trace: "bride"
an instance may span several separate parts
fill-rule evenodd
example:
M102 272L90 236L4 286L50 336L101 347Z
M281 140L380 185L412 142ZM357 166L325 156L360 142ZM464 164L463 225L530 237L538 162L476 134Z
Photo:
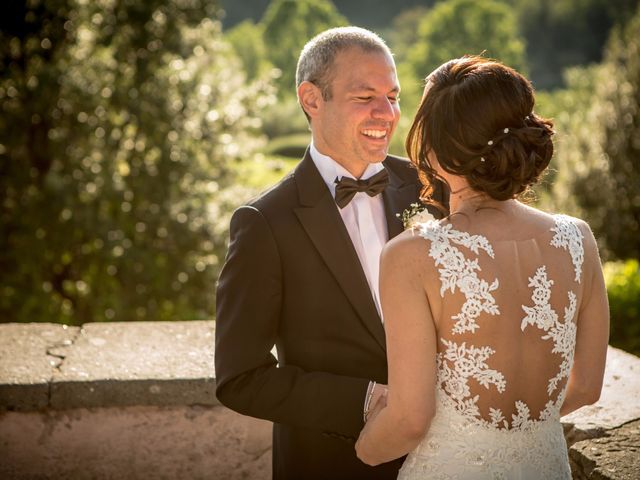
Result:
M534 114L533 87L522 75L500 63L480 57L465 57L444 64L428 76L425 91L407 141L407 149L425 184L424 197L428 199L430 186L437 177L450 185L450 215L443 220L420 223L389 242L382 253L380 286L387 341L389 380L386 404L373 409L355 447L360 460L372 466L408 454L398 479L571 479L560 416L599 399L604 370L609 322L607 299L596 243L587 223L572 217L543 213L515 199L537 181L548 165L553 152L551 121Z

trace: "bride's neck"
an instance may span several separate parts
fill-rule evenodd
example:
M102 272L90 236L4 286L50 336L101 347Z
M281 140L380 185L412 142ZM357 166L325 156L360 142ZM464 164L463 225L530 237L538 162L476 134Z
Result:
M449 198L449 206L451 215L458 213L473 214L482 209L489 209L504 210L504 208L510 206L516 200L507 200L505 201L495 200L485 193L473 190L468 184L456 188L452 186Z

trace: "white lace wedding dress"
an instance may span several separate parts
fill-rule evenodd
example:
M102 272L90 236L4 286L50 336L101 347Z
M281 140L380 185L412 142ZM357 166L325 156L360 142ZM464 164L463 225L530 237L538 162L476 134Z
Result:
M490 242L483 236L470 234L433 221L421 224L418 232L428 243L428 252L437 271L441 307L439 311L436 412L427 435L415 450L409 454L399 474L398 480L430 479L539 479L550 480L571 478L566 446L560 419L560 412L573 359L576 336L576 311L583 294L583 234L578 220L562 215L555 215L555 226L533 238Z

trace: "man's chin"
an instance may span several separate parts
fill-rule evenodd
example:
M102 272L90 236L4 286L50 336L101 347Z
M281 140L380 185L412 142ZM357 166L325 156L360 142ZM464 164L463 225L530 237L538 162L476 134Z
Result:
M388 149L385 148L384 150L379 150L381 151L374 152L369 155L369 163L379 163L385 160L388 155Z

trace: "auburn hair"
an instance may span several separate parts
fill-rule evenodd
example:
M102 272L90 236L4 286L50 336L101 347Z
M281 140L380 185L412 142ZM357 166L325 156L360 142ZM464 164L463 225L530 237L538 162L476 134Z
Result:
M531 83L515 70L496 61L478 56L465 56L445 63L431 73L426 79L425 91L406 141L406 149L413 164L417 167L423 187L421 194L423 201L438 205L431 197L436 180L441 180L427 156L432 151L442 169L452 174L465 177L472 189L484 193L497 200L506 200L527 192L538 180L547 167L553 154L553 122L534 113L534 92Z

